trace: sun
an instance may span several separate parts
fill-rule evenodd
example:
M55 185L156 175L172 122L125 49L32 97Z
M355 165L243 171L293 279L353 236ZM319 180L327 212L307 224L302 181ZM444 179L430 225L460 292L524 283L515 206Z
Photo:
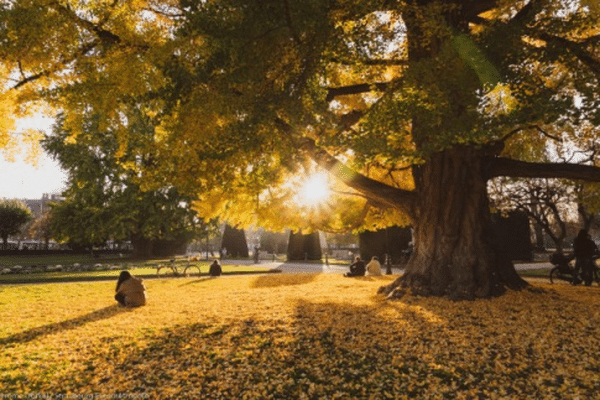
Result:
M329 179L328 175L324 173L316 173L309 176L300 187L299 191L295 199L298 204L304 206L316 206L326 201L330 197Z

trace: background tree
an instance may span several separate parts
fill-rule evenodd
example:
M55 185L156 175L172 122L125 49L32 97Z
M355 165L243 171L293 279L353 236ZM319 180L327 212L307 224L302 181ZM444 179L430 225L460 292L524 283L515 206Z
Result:
M135 257L149 257L153 255L170 255L179 250L195 235L199 233L200 224L190 206L191 198L181 195L174 187L164 187L151 190L143 190L136 172L128 166L132 163L147 162L136 153L136 142L130 141L125 147L120 144L116 133L108 127L102 132L97 118L91 117L83 121L85 126L77 141L69 140L71 133L66 126L65 118L60 117L51 134L43 140L44 147L68 173L68 182L63 201L52 208L52 229L58 239L67 242L73 247L79 249L102 245L108 240L132 242ZM145 130L147 126L137 125L134 129Z
M536 226L554 242L557 251L563 252L565 241L568 235L573 233L568 230L569 222L574 222L577 216L576 209L576 199L575 188L572 182L550 179L510 180L500 179L493 182L490 192L492 200L491 204L495 208L506 214L510 211L517 210L524 212L532 222Z
M580 183L575 186L575 191L577 198L577 210L581 223L581 227L589 231L591 230L600 228L600 186L596 184L584 184Z
M384 229L379 229L375 231L365 231L360 233L359 238L360 254L365 260L370 261L373 256L377 256L383 266L388 257L391 264L399 264L404 262L412 240L411 228L393 227L389 227Z
M44 243L44 249L48 249L50 240L53 238L52 226L51 217L51 210L46 210L41 214L36 217L31 224L28 229L28 233L31 238L38 240L42 240Z
M18 234L23 226L32 219L32 214L30 209L23 203L17 200L0 200L0 238L2 238L3 245L6 246L10 236Z
M586 121L579 127L579 131L576 134L576 140L568 137L555 141L551 149L554 157L559 161L565 163L578 162L589 163L593 163L597 158L600 153L600 141L597 140L597 127L592 125ZM600 184L580 181L572 183L577 205L581 226L579 227L587 230L594 229L598 224L598 214L600 214Z
M280 232L262 231L260 237L260 249L269 253L276 254L285 253L287 249L288 235L284 232Z
M414 230L414 251L403 276L381 291L399 297L406 288L419 293L465 298L484 297L527 286L494 241L486 182L494 177L559 178L600 181L597 156L585 162L559 163L538 157L557 136L548 136L549 128L583 147L598 141L600 75L598 6L591 1L531 0L418 0L409 2L360 0L351 2L251 0L100 2L68 3L18 0L0 5L0 58L7 89L1 106L7 118L15 105L26 105L39 100L64 110L73 141L78 140L79 119L92 109L104 125L113 127L122 145L136 141L134 107L156 125L155 135L136 146L148 163L132 163L132 168L151 186L172 185L201 199L195 207L206 219L218 215L233 223L338 231L359 226L371 228L410 223ZM293 201L302 176L313 171L316 164L348 186L329 201L300 207Z
M199 221L199 232L197 237L188 246L188 251L200 253L200 254L205 253L207 258L216 256L215 252L218 252L221 247L221 242L222 236L221 229L222 223L217 219L213 219L208 221Z
M223 232L221 249L225 249L227 257L238 257L247 258L249 255L248 247L244 230L241 228L236 228L226 224Z
M287 249L287 261L310 260L321 260L322 255L319 232L304 233L290 231Z

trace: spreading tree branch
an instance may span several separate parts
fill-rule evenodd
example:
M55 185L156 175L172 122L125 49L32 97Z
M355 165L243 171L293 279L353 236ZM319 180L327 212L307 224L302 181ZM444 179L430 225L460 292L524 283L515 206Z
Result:
M101 24L95 24L92 22L78 16L70 7L62 5L58 3L53 3L54 6L58 12L64 16L72 21L83 29L87 30L94 33L103 43L108 44L115 44L121 42L121 38L117 35L103 28ZM117 3L115 2L113 6Z
M520 127L513 130L508 133L499 140L502 142L507 142L505 141L516 134L528 129L534 129L538 131L545 136L559 142L563 141L558 137L552 135L547 132L538 125L527 125L529 126Z
M340 161L333 156L317 146L316 142L312 139L304 137L298 147L302 151L319 166L327 171L345 184L363 195L373 205L382 208L388 207L398 209L405 213L411 218L415 215L417 198L414 192L401 189L391 186L370 178L357 172ZM283 132L289 135L293 134L293 128L286 122L281 119L277 119L274 124Z
M340 96L356 94L366 93L374 91L385 91L389 86L391 82L377 82L379 83L367 84L368 83L346 86L332 88L328 88L328 93L326 99L329 102Z
M21 75L24 77L16 83L10 90L14 90L29 83L50 75L57 71L61 70L67 65L75 60L79 57L84 56L92 50L98 45L98 41L93 41L81 47L69 57L64 57L58 62L49 68L38 73L26 77L21 69Z
M398 59L394 58L384 59L383 58L379 59L371 58L373 59L356 59L346 60L338 58L332 57L327 60L332 63L336 63L342 65L352 65L381 66L409 66L409 60L402 58Z
M600 79L600 61L592 56L584 47L581 43L557 36L546 33L541 33L536 36L557 48L564 48L577 59L585 65Z
M95 48L101 45L123 45L137 48L143 50L148 50L151 46L128 43L124 43L121 37L102 27L108 16L97 24L80 17L68 6L65 6L56 2L49 5L53 7L62 15L74 22L77 26L94 34L97 39L83 45L69 56L63 56L58 62L46 69L33 75L27 76L21 71L23 78L15 85L10 89L16 89L29 83L50 75L64 68L64 67L78 58L86 55ZM113 8L117 5L118 0L115 0L108 8Z
M317 146L314 140L306 138L303 143L302 148L313 161L350 187L362 194L372 203L380 207L388 207L400 209L408 215L414 215L416 197L414 192L397 188L369 178L361 174L350 168L322 149Z
M503 176L529 178L559 178L581 180L595 182L600 182L600 167L587 165L564 163L537 163L527 162L500 157L489 159L488 168L488 178Z

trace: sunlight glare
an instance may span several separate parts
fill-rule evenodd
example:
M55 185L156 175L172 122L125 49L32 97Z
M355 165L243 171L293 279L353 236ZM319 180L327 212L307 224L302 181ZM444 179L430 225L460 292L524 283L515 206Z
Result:
M296 197L296 202L301 205L308 206L315 206L325 201L330 196L329 182L328 175L324 173L318 173L310 176L306 179L300 188L298 195Z

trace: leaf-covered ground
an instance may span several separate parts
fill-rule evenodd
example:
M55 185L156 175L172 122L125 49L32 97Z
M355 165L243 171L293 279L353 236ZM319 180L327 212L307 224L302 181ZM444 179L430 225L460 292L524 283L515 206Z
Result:
M377 288L394 278L389 276L351 279L336 275L280 274L274 275L209 278L164 279L146 281L150 304L138 309L124 309L113 304L114 282L68 283L0 287L0 398L42 396L49 398L83 398L95 393L97 398L317 399L394 398L460 399L517 398L595 398L600 391L600 288L531 282L536 290L513 292L496 299L460 303L438 298L407 297L390 303L376 294Z

